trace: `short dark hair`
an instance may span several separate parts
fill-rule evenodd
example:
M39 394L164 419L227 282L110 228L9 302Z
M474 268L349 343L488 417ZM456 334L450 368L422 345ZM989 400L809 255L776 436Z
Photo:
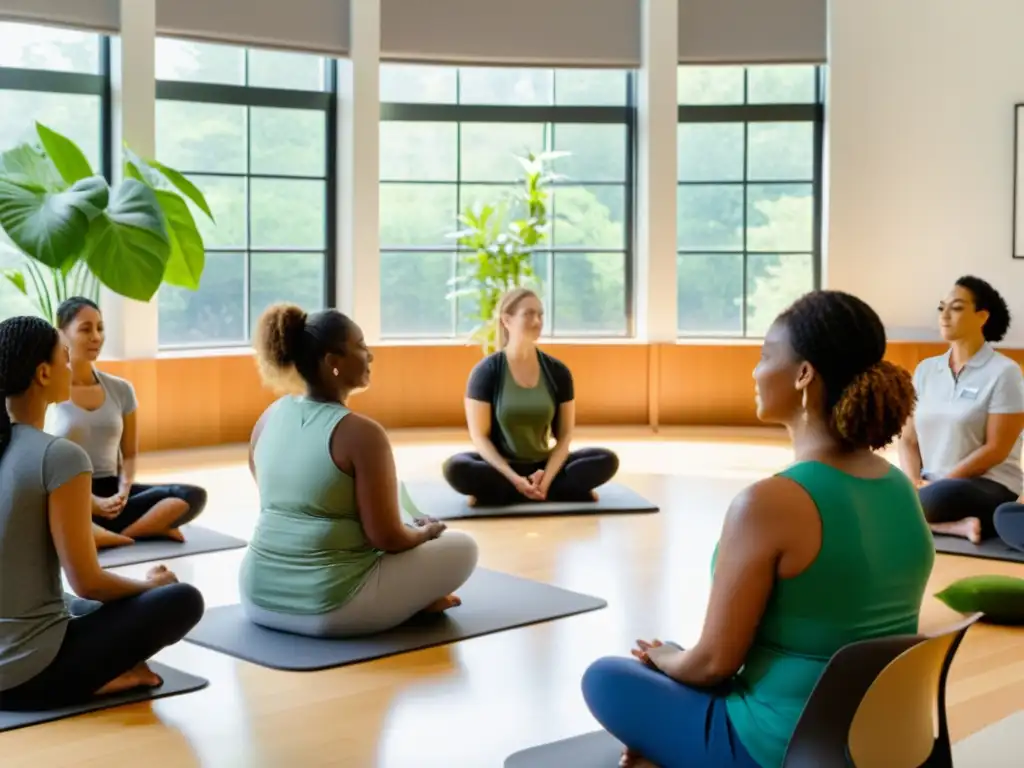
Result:
M342 354L354 324L348 316L334 309L330 309L310 314L294 304L280 303L270 306L261 316L257 326L254 343L261 372L265 381L274 386L285 384L292 369L300 376L307 386L314 387L319 385L319 366L324 357L331 352Z
M12 423L6 407L6 398L18 396L25 393L31 385L39 365L51 361L56 347L59 342L59 334L52 325L39 317L27 316L15 316L0 323L0 459L10 443L12 432Z
M778 317L789 332L790 342L796 354L811 365L820 377L824 388L825 412L831 426L843 443L850 447L876 450L885 447L901 432L916 403L912 377L909 372L884 360L887 342L884 326L879 316L867 303L848 293L832 290L819 290L804 295Z
M989 315L982 329L985 340L991 342L999 342L1004 338L1009 329L1011 322L1011 315L1008 305L999 292L988 282L975 276L966 275L959 278L955 284L965 289L971 293L974 306L977 311L986 311Z
M99 306L93 301L85 297L77 296L66 298L59 306L56 313L57 328L65 329L77 316L82 309L89 308L100 311Z

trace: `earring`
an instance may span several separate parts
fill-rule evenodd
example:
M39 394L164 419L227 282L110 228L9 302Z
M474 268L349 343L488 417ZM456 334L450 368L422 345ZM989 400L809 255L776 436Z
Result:
M802 392L802 408L805 413L807 411L808 403L808 393L806 388Z
M335 377L338 377L339 375L339 371L337 368L333 368L332 372Z

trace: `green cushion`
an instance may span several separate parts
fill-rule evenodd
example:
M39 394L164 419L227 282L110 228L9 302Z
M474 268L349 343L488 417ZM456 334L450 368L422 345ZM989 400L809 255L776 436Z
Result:
M980 575L963 578L953 583L934 596L954 610L965 614L984 613L983 620L993 623L1004 624L1024 624L1024 579L1000 575Z

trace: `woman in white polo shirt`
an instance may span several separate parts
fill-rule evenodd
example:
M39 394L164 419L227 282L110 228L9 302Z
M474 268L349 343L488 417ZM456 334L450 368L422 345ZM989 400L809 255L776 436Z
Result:
M1021 467L1022 433L1024 426L1024 377L1018 364L990 346L1004 337L1010 325L1010 313L1005 301L990 284L972 275L959 278L951 292L939 305L940 331L951 347L946 354L921 361L913 375L918 401L913 418L909 421L900 444L900 462L904 471L918 484L922 505L933 532L966 538L976 543L995 534L993 518L997 506L1017 500L1024 490L1024 474Z

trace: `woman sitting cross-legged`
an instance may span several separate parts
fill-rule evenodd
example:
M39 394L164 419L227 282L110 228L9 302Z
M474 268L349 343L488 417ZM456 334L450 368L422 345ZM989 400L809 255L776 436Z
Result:
M261 506L258 523L241 568L240 587L243 608L251 622L273 629L303 635L341 637L383 632L422 612L440 612L461 604L453 593L473 574L478 558L477 542L465 533L447 530L444 524L426 517L409 526L401 520L395 464L387 434L377 422L351 411L346 404L349 395L368 386L372 356L357 325L340 312L329 310L309 316L297 306L280 304L267 309L258 323L255 346L263 378L278 389L304 391L302 395L286 395L271 405L258 420L251 438L250 467L258 486Z
M797 461L784 471L749 486L730 505L712 563L712 587L702 631L694 647L683 650L666 643L639 641L632 658L604 658L591 665L581 683L586 703L597 720L627 748L620 765L671 768L779 768L801 712L828 661L841 647L856 641L918 631L920 607L936 553L914 484L896 467L874 453L894 440L913 410L914 392L910 374L882 360L887 341L881 320L866 303L841 292L821 291L807 294L783 313L768 330L754 375L759 420L787 426Z
M16 317L0 323L0 405L0 474L0 710L55 709L87 701L93 696L162 684L146 662L158 651L181 640L199 621L205 608L202 595L191 585L178 583L173 573L161 565L150 569L145 580L128 579L101 569L90 527L92 497L90 460L80 445L42 431L47 405L68 399L71 379L67 350L53 326L38 318ZM71 618L61 585L62 566L74 591L83 599L101 603L83 616Z
M498 307L499 350L478 363L469 376L465 405L469 432L476 451L458 454L445 461L443 475L451 487L469 498L469 504L501 506L530 501L591 501L597 498L596 488L608 482L618 471L619 459L610 449L598 448L570 449L575 423L574 378L566 365L536 347L543 325L543 305L534 291L519 287L505 294Z
M917 483L925 514L935 533L958 536L976 543L995 535L994 514L1001 504L1015 502L1024 489L1024 476L1021 466L1024 419L1024 377L1017 362L995 350L990 344L1002 340L1010 325L1010 313L1005 301L993 287L979 278L968 276L960 278L939 306L939 327L950 348L945 354L923 360L915 369L914 379L918 400L916 411L900 443L900 462L904 470ZM1017 517L1009 507L1001 527L1010 535L1018 525L1007 520Z
M69 348L72 370L71 397L51 407L46 422L47 432L78 442L89 455L93 468L93 526L96 543L99 548L129 544L140 538L168 538L184 541L180 528L195 519L205 508L208 493L201 487L183 484L146 485L134 482L139 442L136 394L130 382L99 370L95 366L105 339L102 313L93 301L80 297L72 297L62 302L57 311L58 324Z

